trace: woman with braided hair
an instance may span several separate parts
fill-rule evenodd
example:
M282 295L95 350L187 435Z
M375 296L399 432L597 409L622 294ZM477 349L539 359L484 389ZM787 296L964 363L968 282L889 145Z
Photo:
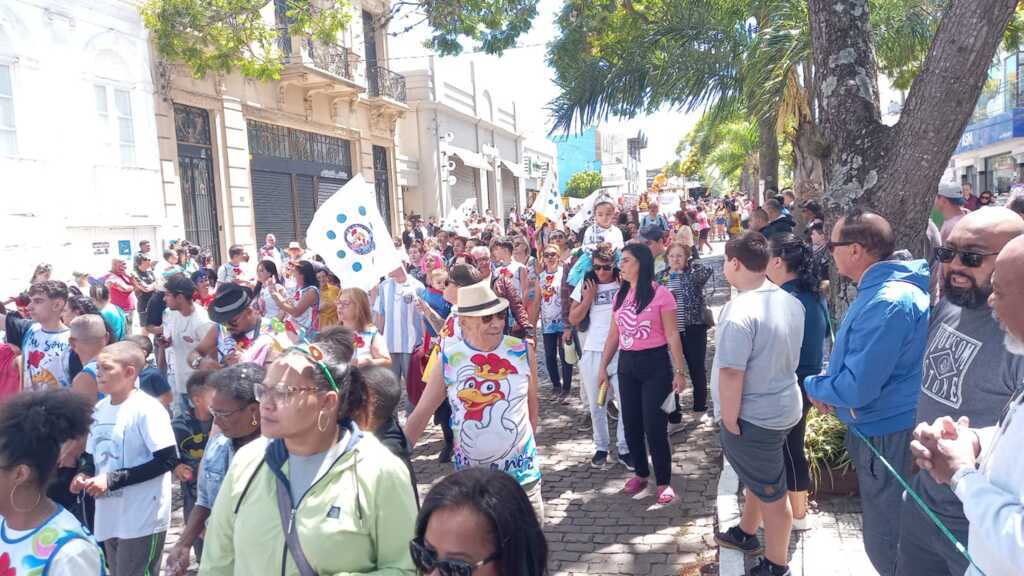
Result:
M803 398L803 419L789 431L784 448L784 456L788 490L793 512L793 530L807 530L807 494L810 484L809 466L804 451L804 439L807 415L811 405L803 385L804 378L821 372L823 361L823 343L829 331L827 309L819 288L821 280L812 248L791 232L772 236L768 241L771 256L766 273L771 281L798 299L805 307L804 330L797 373L797 379Z

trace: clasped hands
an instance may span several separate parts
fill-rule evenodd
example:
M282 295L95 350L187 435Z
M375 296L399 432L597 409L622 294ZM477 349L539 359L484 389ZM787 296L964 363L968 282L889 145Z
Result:
M914 429L914 439L911 443L911 451L916 465L930 474L937 483L949 484L953 475L961 468L974 468L981 448L978 436L969 426L969 418L961 417L956 422L950 416L943 416L930 424L926 422L921 423Z

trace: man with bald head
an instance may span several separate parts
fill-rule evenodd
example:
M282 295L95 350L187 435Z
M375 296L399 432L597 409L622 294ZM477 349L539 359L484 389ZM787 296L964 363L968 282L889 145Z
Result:
M997 254L1012 240L1024 234L1024 220L1007 208L991 207L967 214L954 225L943 247L936 249L936 259L943 263L942 297L932 312L916 421L928 423L945 414L955 419L966 416L974 425L983 427L995 425L1003 408L1024 381L1024 357L1011 354L1003 345L1004 335L988 304ZM961 576L970 564L946 539L915 503L909 499L903 502L901 516L898 573L903 576ZM912 486L961 542L968 542L968 522L959 499L946 487L939 484L926 472L918 472L911 480Z
M868 557L881 576L894 576L896 568L902 488L893 476L885 472L871 451L851 430L859 431L903 476L910 472L909 445L922 378L922 360L927 342L929 310L929 267L925 260L894 260L895 240L891 226L884 218L871 212L854 209L845 214L833 228L829 248L839 273L857 283L858 291L839 328L826 374L806 377L804 384L807 394L820 410L834 409L837 415L849 428L846 445L857 472L862 503L864 544Z
M937 484L947 485L962 505L963 513L969 524L968 552L977 566L970 566L964 575L1019 574L1024 562L1024 544L1020 541L1024 530L1024 465L1020 456L1024 453L1024 391L1018 379L1017 391L1008 403L985 417L994 425L986 427L970 418L943 416L932 423L923 421L915 430L912 448L916 463ZM1010 241L995 259L989 304L1005 332L1003 346L1018 358L1024 356L1024 257L1024 234Z

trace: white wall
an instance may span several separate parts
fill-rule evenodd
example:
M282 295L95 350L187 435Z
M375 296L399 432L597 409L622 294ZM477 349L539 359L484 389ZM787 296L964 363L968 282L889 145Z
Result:
M0 156L0 258L0 293L9 294L24 288L36 263L46 261L53 264L56 278L69 279L73 270L100 271L107 268L119 240L158 239L158 230L165 221L158 160L152 77L146 33L134 1L121 0L93 3L58 0L45 7L23 0L0 2L0 64L10 67L17 145L15 153ZM134 160L121 161L114 90L124 90L129 94ZM108 119L104 124L97 112L96 84L106 87ZM104 243L109 243L110 254L104 254Z

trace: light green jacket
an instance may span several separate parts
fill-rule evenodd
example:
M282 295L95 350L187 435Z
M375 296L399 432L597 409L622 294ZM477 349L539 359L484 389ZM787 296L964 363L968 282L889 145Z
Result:
M409 552L409 541L413 537L417 508L409 473L404 463L391 453L371 434L366 433L348 452L343 452L349 438L348 434L328 453L311 487L298 503L294 518L302 547L309 562L320 576L339 576L352 574L415 575ZM287 475L287 456L281 457L283 446L278 439L273 447L268 439L260 438L244 446L235 456L217 497L207 527L199 576L298 576L299 572L286 547L276 496L275 466Z

